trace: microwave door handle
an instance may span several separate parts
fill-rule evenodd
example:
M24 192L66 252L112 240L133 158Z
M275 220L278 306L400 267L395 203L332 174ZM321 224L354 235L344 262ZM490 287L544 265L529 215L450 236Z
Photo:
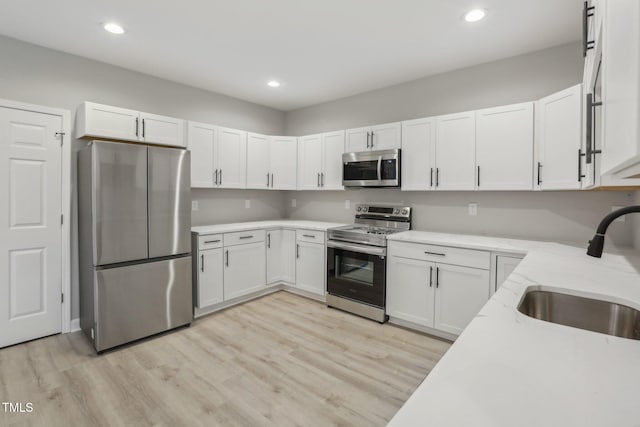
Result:
M379 182L383 181L382 180L381 172L382 156L378 156L377 169L377 177Z

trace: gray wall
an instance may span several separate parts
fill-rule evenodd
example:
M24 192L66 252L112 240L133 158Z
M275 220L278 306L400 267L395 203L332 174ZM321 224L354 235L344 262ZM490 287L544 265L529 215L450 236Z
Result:
M534 100L581 82L583 63L580 43L572 43L541 51L445 73L321 104L287 112L285 116L285 132L289 135L303 135L321 132L424 117Z
M286 211L285 192L281 191L253 190L207 189L192 189L192 200L198 200L198 211L192 211L192 224L196 226L225 223L230 223L284 218ZM245 200L250 200L250 209L245 208Z
M269 134L282 134L284 130L284 112L218 94L209 92L106 64L0 36L0 97L8 99L71 110L73 120L77 106L86 100L149 112ZM194 220L198 224L262 218L279 218L282 211L282 194L278 192L267 192L247 195L244 191L200 190L194 192L194 200L202 200L200 211L194 213ZM77 226L75 189L76 171L75 153L82 143L74 140L72 164L72 273L71 284L72 318L78 317L79 311L78 305ZM255 199L251 209L244 209L244 199L249 197ZM241 198L243 209L238 209ZM219 198L216 202L212 201L214 197Z
M413 209L413 228L419 230L559 241L586 243L592 236L601 218L609 212L613 206L626 206L633 202L634 192L593 191L539 192L404 192L392 189L364 189L343 191L306 191L286 194L287 218L353 223L355 204L376 202L410 205ZM633 225L631 219L623 223L613 223L608 232L608 240L618 246L631 246L633 242ZM468 203L478 203L478 216L468 216ZM351 209L345 209L346 199L351 200ZM291 208L291 201L295 197L297 208Z

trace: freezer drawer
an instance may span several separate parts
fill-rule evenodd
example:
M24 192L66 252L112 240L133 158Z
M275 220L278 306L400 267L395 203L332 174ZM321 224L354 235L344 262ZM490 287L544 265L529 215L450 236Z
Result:
M121 267L105 269L95 271L95 349L100 351L192 322L192 282L191 257L187 256L163 261L149 262Z

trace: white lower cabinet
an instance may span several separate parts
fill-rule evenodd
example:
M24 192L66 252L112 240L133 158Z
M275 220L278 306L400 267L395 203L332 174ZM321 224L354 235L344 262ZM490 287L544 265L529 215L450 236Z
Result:
M198 264L198 283L196 297L197 300L196 305L199 309L205 307L220 303L224 301L223 284L223 256L224 252L223 248L203 250L199 251Z
M227 247L224 248L224 298L227 300L238 297L263 289L266 285L266 264L265 241L258 242Z
M487 252L466 250L478 253L478 259L487 259L487 264L482 268L454 265L406 257L407 254L415 253L417 257L424 257L423 253L432 253L437 246L416 244L413 252L407 252L406 243L390 242L387 269L387 291L386 308L388 316L418 325L442 331L450 334L459 335L489 299L490 291L490 273ZM446 248L440 251L446 254Z
M266 239L266 257L267 285L273 285L282 283L291 284L295 284L295 231L283 229L267 230Z
M299 239L296 242L296 279L295 283L296 287L302 290L323 296L325 295L325 276L326 272L325 249L325 244L313 243Z

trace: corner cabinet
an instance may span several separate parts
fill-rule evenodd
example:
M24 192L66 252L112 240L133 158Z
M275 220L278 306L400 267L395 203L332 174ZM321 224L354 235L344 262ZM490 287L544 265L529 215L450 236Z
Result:
M282 229L272 229L266 231L266 257L267 285L274 285L282 283L293 285L295 283L296 259L295 254L296 246L296 233L294 230Z
M249 133L247 139L247 188L283 190L296 190L297 137L271 136Z
M298 149L297 153L298 157L297 168L297 190L341 190L345 188L342 185L342 154L344 153L345 135L345 131L336 131L327 133L304 136L298 138Z
M185 126L185 121L180 119L116 107L89 102L85 102L77 109L76 124L76 134L78 138L102 138L180 147L186 147Z

